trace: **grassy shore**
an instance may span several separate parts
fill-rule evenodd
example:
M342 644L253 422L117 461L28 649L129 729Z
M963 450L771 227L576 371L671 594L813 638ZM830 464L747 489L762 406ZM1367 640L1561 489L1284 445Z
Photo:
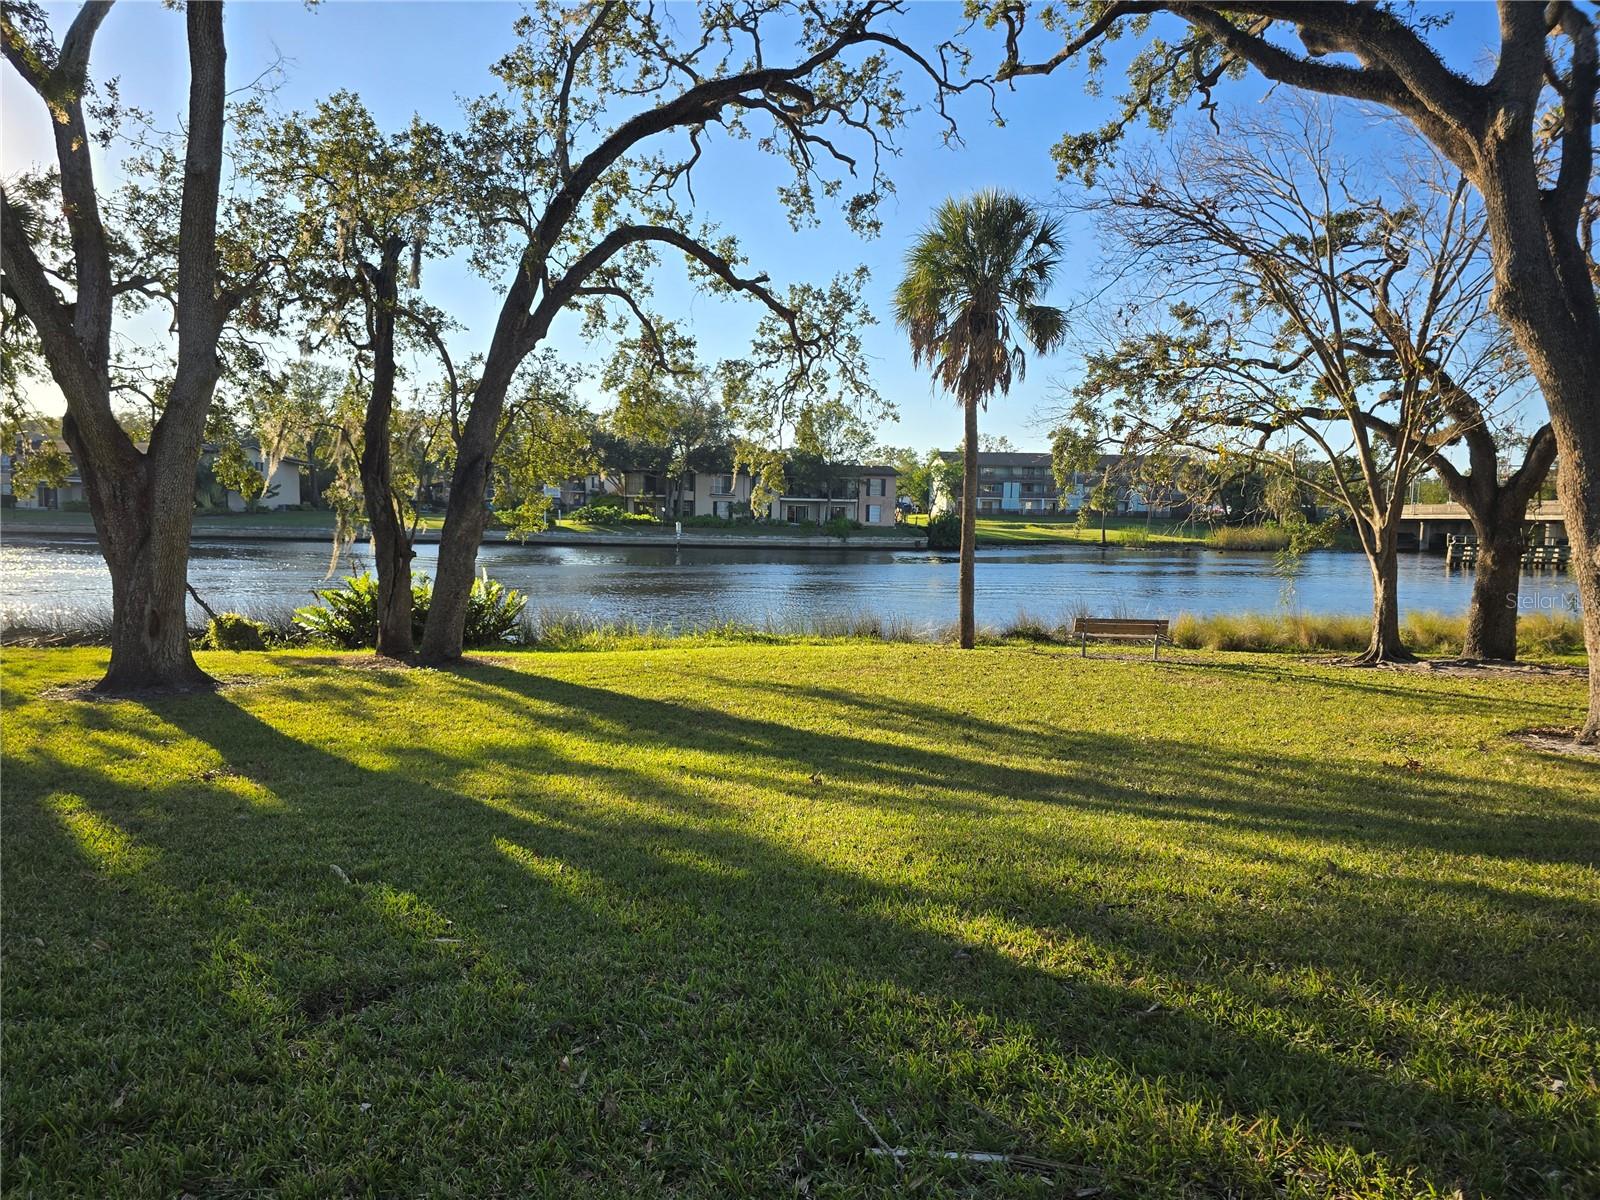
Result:
M1585 694L1580 679L1439 677L1318 667L1280 658L1186 654L1160 665L1017 645L964 653L929 645L852 644L493 656L452 673L362 669L366 660L322 654L202 655L203 666L235 685L218 695L110 705L65 698L58 689L94 678L102 650L7 651L4 658L5 1177L17 1196L630 1195L1583 1196L1600 1190L1600 773L1511 743L1508 730L1577 722ZM1000 1164L936 1157L949 1151L1025 1156Z
M1129 516L1107 518L1106 543L1126 547L1161 546L1207 547L1220 549L1277 550L1288 544L1287 534L1273 526L1215 527L1200 523ZM1082 525L1071 519L1032 521L1019 518L979 517L975 525L979 545L1002 546L1042 543L1101 544L1101 530L1097 519ZM926 526L926 515L911 515L906 522L916 529Z
M1108 521L1107 543L1124 547L1177 546L1266 551L1281 549L1287 542L1287 534L1273 526L1215 527L1197 523L1115 516ZM1072 521L1030 521L1006 518L979 518L977 528L979 544L994 547L1051 543L1099 545L1101 538L1098 523L1081 526ZM197 534L213 535L244 531L300 531L331 534L334 519L328 510L196 514L193 526ZM730 537L823 537L824 530L773 522L717 525L684 525L686 534ZM0 516L0 526L24 532L33 527L93 529L88 512L10 509ZM658 535L673 530L672 523L597 525L563 519L556 522L558 530L587 535ZM904 537L910 539L926 536L927 516L912 514L900 525L854 531L853 537ZM423 514L418 521L418 528L436 533L443 526L443 514Z
M334 525L333 514L326 509L295 511L265 511L253 513L195 514L193 531L198 535L215 535L233 532L300 532L331 535ZM49 510L10 509L0 516L0 528L24 532L32 528L93 530L92 520L88 512ZM757 524L685 525L684 534L737 538L758 537L825 537L827 532L814 526L804 527L774 522ZM589 535L624 536L645 534L659 536L673 532L673 523L647 523L612 525L596 525L561 519L555 527L561 531ZM925 530L905 525L853 530L851 537L904 537L909 540L925 536ZM442 512L419 515L417 528L435 533L443 528L444 519ZM490 528L505 528L491 517Z
M731 539L788 537L801 538L832 537L826 529L813 524L795 525L775 522L721 522L714 524L693 524L685 522L683 532L686 536L726 537ZM556 529L575 533L629 536L649 535L657 537L675 532L675 522L629 522L617 524L592 524L562 518L556 522ZM844 541L865 538L904 538L908 541L927 536L925 529L906 525L863 527L852 531Z
M526 619L521 641L526 648L555 651L629 650L758 644L775 645L814 642L954 642L955 630L928 627L866 613L853 616L821 616L801 622L754 624L733 620L686 628L661 627L635 621L599 619L566 610L535 610ZM1178 648L1273 653L1354 653L1365 649L1371 637L1371 618L1366 616L1272 612L1200 615L1182 612L1171 623L1171 638ZM1528 660L1582 663L1585 653L1580 620L1571 614L1538 612L1525 615L1518 623L1519 653ZM1438 657L1460 655L1464 639L1466 618L1433 612L1408 612L1400 624L1403 641L1416 654ZM989 644L1075 645L1072 612L1050 618L1020 613L1002 625L980 625L979 640Z
M597 651L878 642L934 644L954 642L955 630L865 612L753 623L738 619L670 626L626 619L608 619L560 608L537 608L527 613L516 635L517 648L547 651ZM1319 614L1279 611L1235 614L1178 614L1169 627L1172 641L1178 648L1266 653L1353 653L1364 649L1370 640L1371 617L1359 614ZM28 647L99 646L109 644L110 610L0 625L0 644ZM1523 659L1580 665L1587 659L1579 617L1566 612L1531 612L1518 621L1519 653ZM1002 624L980 624L979 641L988 644L1074 645L1074 617L1092 614L1086 609L1047 616L1020 612ZM1401 621L1401 638L1411 652L1432 657L1451 657L1462 653L1466 623L1465 616L1412 610ZM267 643L274 648L316 648L306 631L295 623L293 609L283 605L251 610L243 614L261 623ZM192 634L199 640L205 629L197 625Z

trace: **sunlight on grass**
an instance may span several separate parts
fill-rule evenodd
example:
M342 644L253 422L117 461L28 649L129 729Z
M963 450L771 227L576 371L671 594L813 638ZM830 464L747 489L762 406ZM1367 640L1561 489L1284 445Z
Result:
M532 850L500 837L492 839L496 850L525 869L533 876L569 898L589 903L595 895L606 892L605 885L594 876L572 867L559 859L541 855Z
M158 855L154 850L142 846L113 823L90 809L80 797L62 794L43 797L43 806L52 812L72 837L77 848L89 862L107 875L127 877L141 874L157 861Z
M1289 658L1180 652L1158 665L1023 644L964 653L923 644L837 643L499 655L454 671L370 671L344 656L203 655L251 682L221 694L115 706L42 698L44 688L93 674L98 651L8 652L4 792L9 1187L54 1196L228 1193L453 1192L581 1191L591 1170L602 1194L764 1195L793 1189L773 1164L800 1163L817 1194L879 1195L910 1177L873 1156L863 1112L893 1145L1039 1156L1053 1175L929 1158L914 1167L926 1195L1037 1195L1104 1187L1106 1196L1352 1196L1584 1194L1599 1156L1600 779L1590 767L1522 749L1508 731L1577 720L1585 693L1576 675L1471 677L1348 670Z

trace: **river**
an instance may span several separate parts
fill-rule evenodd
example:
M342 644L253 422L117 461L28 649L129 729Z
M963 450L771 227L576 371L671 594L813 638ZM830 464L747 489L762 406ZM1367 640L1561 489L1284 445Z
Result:
M731 618L783 626L824 617L867 615L928 627L950 623L956 614L956 556L934 552L759 548L731 544L725 548L528 546L493 542L482 547L478 562L496 578L531 595L530 610L546 609L683 628ZM1370 609L1370 581L1364 558L1357 553L1319 552L1306 556L1290 577L1280 573L1271 554L1193 549L1124 549L1064 545L983 550L978 557L976 588L979 623L1002 624L1022 612L1054 620L1075 611L1134 617L1289 609L1311 613L1360 613ZM189 580L214 608L266 614L309 602L328 565L325 541L253 541L213 539L193 543ZM61 622L110 610L110 579L94 543L88 539L8 539L0 549L0 613L7 623ZM1400 595L1404 609L1462 613L1469 602L1470 572L1447 571L1437 555L1404 555L1400 567ZM1522 611L1572 609L1577 593L1570 575L1541 573L1523 577ZM417 570L430 573L438 547L418 546ZM359 547L339 565L368 565Z

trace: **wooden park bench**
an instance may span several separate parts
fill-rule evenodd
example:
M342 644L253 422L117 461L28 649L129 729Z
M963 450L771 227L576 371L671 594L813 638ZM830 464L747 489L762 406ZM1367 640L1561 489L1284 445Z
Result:
M1164 640L1170 644L1168 619L1135 619L1080 617L1075 618L1073 635L1081 640L1083 657L1087 655L1088 640L1150 641L1153 647L1154 657L1159 660L1159 646Z

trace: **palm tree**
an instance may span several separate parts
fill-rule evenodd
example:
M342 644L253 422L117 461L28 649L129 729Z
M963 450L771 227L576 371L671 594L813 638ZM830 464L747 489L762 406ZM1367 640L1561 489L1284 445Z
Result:
M1025 371L1024 344L1043 355L1057 346L1065 335L1066 321L1061 309L1041 303L1062 257L1063 239L1059 223L1016 195L986 189L966 198L946 200L906 255L906 275L895 291L896 322L908 331L915 363L931 365L938 381L965 409L964 475L962 492L960 568L960 646L969 650L975 642L974 573L978 435L977 412L995 392L1007 394L1014 377L1020 381Z

